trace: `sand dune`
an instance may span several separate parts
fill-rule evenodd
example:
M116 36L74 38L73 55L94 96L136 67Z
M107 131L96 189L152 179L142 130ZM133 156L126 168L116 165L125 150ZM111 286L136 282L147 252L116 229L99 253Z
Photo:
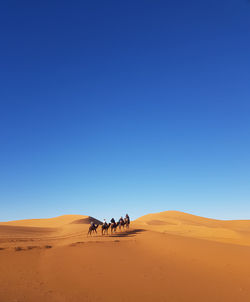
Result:
M0 302L31 302L35 301L46 302L111 301L144 301L197 302L225 301L230 302L240 301L245 302L250 301L250 249L248 245L250 221L223 221L210 219L172 211L146 215L131 223L131 228L108 236L101 236L99 229L97 235L87 236L88 225L92 217L79 215L69 215L48 219L28 220L0 223Z
M18 242L18 246L25 249L25 245L34 243L42 245L47 242L49 245L53 244L53 246L64 245L71 242L76 237L87 232L90 222L93 221L96 223L101 223L100 221L94 218L89 216L79 215L64 215L59 217L44 219L35 219L14 221L4 222L0 223L0 243L1 247L7 249L11 249L15 248Z
M146 215L141 217L135 221L135 223L146 229L166 233L186 236L196 238L207 239L215 241L223 242L246 245L250 246L250 220L241 220L227 221L211 219L176 211L166 211L159 213Z
M45 219L30 219L13 221L5 222L0 223L0 225L21 226L42 227L54 227L52 228L61 227L71 223L82 223L89 224L91 220L95 220L95 219L89 216L79 215L64 215L62 216Z

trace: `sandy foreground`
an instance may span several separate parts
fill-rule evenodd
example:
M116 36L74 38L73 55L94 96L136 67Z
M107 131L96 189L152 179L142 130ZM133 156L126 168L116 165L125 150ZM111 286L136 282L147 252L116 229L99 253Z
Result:
M97 235L87 236L87 232L91 218L87 216L75 215L69 215L48 219L28 220L0 223L0 302L27 302L31 301L44 302L65 301L69 302L90 301L167 301L171 302L194 301L200 302L225 301L250 301L250 221L226 221L214 220L177 212L168 212L146 215L131 223L130 229L118 232L114 235L102 236L99 229Z

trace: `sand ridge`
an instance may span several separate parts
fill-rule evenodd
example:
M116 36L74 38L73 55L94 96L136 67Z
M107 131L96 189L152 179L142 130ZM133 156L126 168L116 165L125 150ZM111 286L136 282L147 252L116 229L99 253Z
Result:
M166 211L159 213L146 215L139 218L135 221L135 223L146 229L153 231L163 232L171 234L181 235L196 238L207 239L220 242L225 242L250 246L250 220L219 220L207 218L176 211Z
M5 222L0 222L0 225L20 226L24 226L29 227L27 226L34 227L53 227L51 228L61 227L68 224L73 223L78 223L80 222L88 224L92 219L95 220L92 217L84 215L64 215L56 217L41 219L30 219L20 220Z
M0 302L31 302L36 301L41 302L114 301L143 301L200 302L223 301L232 302L237 301L250 302L250 246L247 245L248 241L249 221L225 221L215 220L173 211L147 215L132 222L129 230L124 230L113 235L102 236L99 229L97 235L87 236L88 226L92 217L80 215L68 215L45 220L30 220L0 223ZM208 235L207 229L217 230L220 235L214 238ZM220 237L222 233L221 229L228 230L226 241ZM246 236L241 239L244 231ZM184 232L186 227L190 232Z

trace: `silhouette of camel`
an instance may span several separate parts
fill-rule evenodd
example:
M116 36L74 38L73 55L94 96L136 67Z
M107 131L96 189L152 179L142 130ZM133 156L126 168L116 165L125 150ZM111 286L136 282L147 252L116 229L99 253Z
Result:
M130 223L130 219L129 218L125 218L124 221L124 223L126 227L126 229L129 229Z
M118 222L113 222L115 223L111 223L111 234L115 232L116 232L116 230L119 224Z
M125 221L122 219L120 219L118 225L119 223L119 228L120 232L122 227L124 231L124 229Z
M90 226L88 231L87 235L91 235L94 231L97 235L97 231L96 231L99 226L98 224L96 225L94 224Z
M108 230L111 225L111 223L108 224L106 223L102 225L102 235L107 234L108 236Z

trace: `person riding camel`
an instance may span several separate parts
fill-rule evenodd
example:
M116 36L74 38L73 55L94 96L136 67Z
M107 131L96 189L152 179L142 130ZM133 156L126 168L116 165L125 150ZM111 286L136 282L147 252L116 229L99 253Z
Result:
M111 223L115 224L115 219L113 217L111 220Z
M103 221L103 225L105 225L106 227L107 223L105 218Z

